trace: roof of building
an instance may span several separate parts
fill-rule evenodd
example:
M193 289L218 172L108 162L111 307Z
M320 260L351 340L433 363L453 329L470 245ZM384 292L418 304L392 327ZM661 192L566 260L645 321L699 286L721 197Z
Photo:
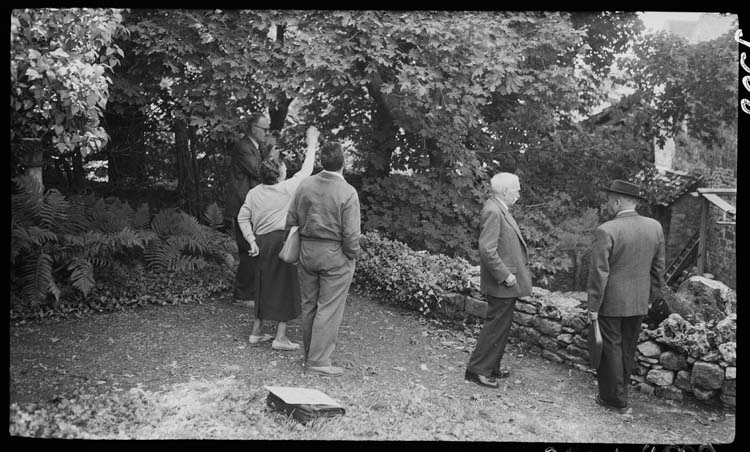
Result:
M703 177L698 174L691 174L677 171L661 170L654 168L649 169L640 171L630 178L630 181L639 184L643 195L651 202L657 205L668 207L684 195L694 190L703 183Z

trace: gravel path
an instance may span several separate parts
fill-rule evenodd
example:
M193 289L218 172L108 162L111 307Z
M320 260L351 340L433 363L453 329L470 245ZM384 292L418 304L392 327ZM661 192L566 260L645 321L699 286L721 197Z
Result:
M150 307L44 324L10 324L10 402L29 414L58 412L58 419L67 418L71 408L59 400L98 401L99 415L75 423L73 437L405 440L536 442L546 443L717 444L732 442L735 434L735 414L702 407L690 402L677 403L631 392L632 415L622 416L595 405L596 382L594 376L526 353L522 344L510 344L504 361L514 373L495 391L463 381L465 364L474 344L475 331L460 331L375 302L362 295L351 293L333 363L345 367L346 375L337 379L303 375L301 353L274 351L269 345L251 346L246 342L253 314L223 299L197 305ZM346 406L347 414L337 419L303 426L265 409L265 385L310 387L321 390ZM144 408L140 419L123 419L136 396ZM290 323L290 338L301 340L298 320Z

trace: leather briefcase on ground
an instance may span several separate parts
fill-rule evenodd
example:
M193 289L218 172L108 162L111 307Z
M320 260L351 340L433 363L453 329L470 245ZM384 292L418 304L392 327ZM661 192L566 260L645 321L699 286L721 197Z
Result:
M282 247L279 253L279 258L283 261L290 264L296 264L299 258L300 244L300 239L298 230L298 226L292 226Z
M275 410L291 416L295 419L304 424L317 418L329 418L339 416L345 414L345 408L335 405L313 404L291 404L286 402L271 392L269 392L266 402L268 406Z
M602 340L598 319L591 322L588 334L588 341L589 363L591 368L595 370L598 369L601 359L603 347Z

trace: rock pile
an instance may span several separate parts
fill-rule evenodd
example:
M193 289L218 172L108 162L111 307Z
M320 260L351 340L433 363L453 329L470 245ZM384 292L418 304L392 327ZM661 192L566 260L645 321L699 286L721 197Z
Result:
M631 382L641 391L666 399L681 400L691 395L697 400L733 408L736 404L736 296L731 289L724 290L713 281L709 283L691 278L693 294L698 292L695 283L707 287L715 286L709 294L723 300L719 310L725 315L718 315L710 309L696 309L692 318L709 319L690 321L674 311L652 330L644 323L639 340ZM572 292L560 293L534 287L530 296L518 300L511 329L511 335L528 344L531 349L547 359L592 372L588 367L588 350L587 339L589 324L584 292ZM454 318L474 317L483 319L486 314L486 304L474 289L469 294L445 294L441 296L440 312Z

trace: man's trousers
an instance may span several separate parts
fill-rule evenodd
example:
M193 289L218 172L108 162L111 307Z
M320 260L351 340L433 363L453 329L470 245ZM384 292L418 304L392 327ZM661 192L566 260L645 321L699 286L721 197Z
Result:
M474 350L467 365L467 370L476 374L489 377L494 370L499 370L501 361L503 357L512 322L516 298L502 298L486 295L487 303L487 313L484 325L480 333Z
M641 323L644 316L618 317L600 316L598 317L602 338L602 357L597 373L598 387L600 398L606 403L616 407L623 408L627 406L627 392L634 359L635 352L641 328Z
M334 351L349 289L355 269L355 261L346 258L340 250L340 245L334 242L313 242L302 239L300 260L298 267L301 300L303 341L306 365L316 367L332 365L331 358ZM339 247L336 251L332 247Z

